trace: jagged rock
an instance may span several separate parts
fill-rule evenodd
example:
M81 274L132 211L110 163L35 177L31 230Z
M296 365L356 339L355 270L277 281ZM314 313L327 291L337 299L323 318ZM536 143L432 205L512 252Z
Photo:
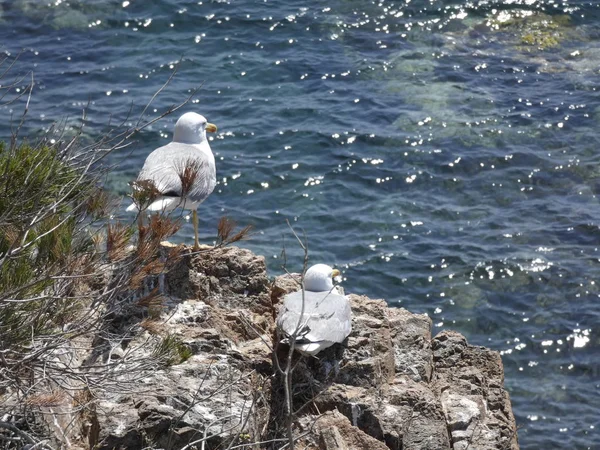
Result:
M82 438L100 450L156 448L178 449L207 435L205 450L285 437L285 419L281 377L277 375L274 357L284 366L288 349L275 343L274 322L283 294L298 289L298 275L286 275L269 281L264 259L242 248L202 248L198 254L182 248L180 259L172 262L162 281L167 304L158 317L147 317L148 311L132 302L128 317L118 318L118 324L134 331L109 360L124 361L133 354L151 360L157 344L165 336L175 336L188 359L175 365L156 367L128 375L136 388L95 392L94 410L89 412ZM354 327L346 342L332 346L315 357L293 355L293 406L304 408L296 415L293 429L306 448L332 449L392 449L413 450L518 449L515 423L508 395L503 387L502 361L497 353L481 347L470 346L461 334L445 331L432 339L430 318L399 308L389 308L384 301L350 294ZM279 448L283 444L279 440L253 448Z
M271 288L271 300L273 305L277 305L283 298L286 294L299 290L301 277L300 274L287 274L280 276L276 277L273 282Z
M186 248L164 278L164 293L169 299L168 306L157 319L145 324L128 343L128 348L143 354L145 342L153 339L155 334L176 336L180 345L189 350L191 357L181 364L163 368L140 380L143 390L129 394L107 393L98 402L98 418L100 427L97 448L106 450L117 448L137 449L149 446L177 449L208 434L206 448L210 449L234 439L242 418L247 428L259 428L257 421L265 422L269 415L262 412L266 404L265 399L256 399L256 392L264 391L271 373L271 352L264 342L270 342L273 325L271 314L270 281L267 277L264 260L245 249L231 248L209 249L193 254Z
M449 429L452 435L453 449L460 450L467 448L488 449L518 449L515 420L513 415L509 397L503 386L504 380L503 365L499 354L486 348L468 345L465 338L457 332L443 330L432 342L435 369L431 387L441 399Z
M411 377L415 381L420 381L429 382L433 371L433 353L431 347L431 329L432 323L430 318L424 314L413 314L402 308L388 309L389 318L394 348L395 368L396 374L405 374Z
M385 450L388 448L385 444L370 436L351 424L347 417L337 411L332 411L319 418L315 416L305 416L300 421L300 427L308 429L314 424L315 432L305 439L304 443L307 447L312 448L318 447L323 450L352 450L356 449Z

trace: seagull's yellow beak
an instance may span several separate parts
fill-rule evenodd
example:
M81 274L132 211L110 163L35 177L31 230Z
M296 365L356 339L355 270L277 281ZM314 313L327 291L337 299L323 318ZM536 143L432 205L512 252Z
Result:
M337 277L341 275L341 273L338 269L334 269L332 272L332 278L333 278Z
M205 129L208 132L213 132L211 133L217 132L217 126L211 123L207 123Z

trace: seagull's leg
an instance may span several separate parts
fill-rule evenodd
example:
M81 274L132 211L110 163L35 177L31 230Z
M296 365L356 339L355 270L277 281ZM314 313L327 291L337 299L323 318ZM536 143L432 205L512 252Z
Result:
M197 209L198 208L194 209L192 214L192 218L194 229L194 235L195 239L194 250L198 250L199 248L198 227L198 220Z

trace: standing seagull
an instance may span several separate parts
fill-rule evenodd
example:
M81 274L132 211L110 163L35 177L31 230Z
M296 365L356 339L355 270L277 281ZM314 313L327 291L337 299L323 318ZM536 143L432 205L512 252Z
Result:
M295 349L304 354L315 355L322 350L333 345L344 341L351 331L351 307L347 297L340 294L333 284L333 279L341 273L324 264L318 264L311 267L306 271L304 279L304 302L301 291L285 295L276 323L279 331L284 337L281 342L289 342L291 337L295 336Z
M195 248L199 248L198 233L198 221L197 208L212 192L216 184L216 171L215 160L206 136L206 132L217 132L217 127L209 122L202 115L192 112L181 115L175 126L173 141L153 151L147 158L142 169L137 178L137 182L151 181L160 195L143 210L155 212L171 211L179 207L185 209L192 210L195 241ZM139 210L135 203L128 207L127 211Z

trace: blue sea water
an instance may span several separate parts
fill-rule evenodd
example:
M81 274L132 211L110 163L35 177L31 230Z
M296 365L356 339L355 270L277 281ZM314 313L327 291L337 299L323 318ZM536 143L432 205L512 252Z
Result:
M202 241L212 243L219 218L225 215L256 230L252 239L242 244L265 256L272 275L281 273L283 246L289 270L299 270L302 256L285 220L308 239L311 261L329 263L343 269L345 291L364 294L433 317L434 333L447 328L460 331L474 344L488 346L501 352L523 449L600 449L600 203L600 97L600 6L596 1L543 0L261 1L240 0L72 1L7 0L0 2L0 51L11 58L22 52L11 75L34 70L35 85L25 131L33 137L59 119L70 127L79 124L84 107L88 112L84 134L90 140L104 133L110 120L130 124L175 69L176 77L148 108L149 116L156 116L200 86L200 91L182 111L198 111L220 127L211 145L216 155L219 186L200 208ZM130 146L111 155L115 169L106 182L112 191L124 197L149 151L169 141L177 113L142 131ZM1 107L0 137L7 138L24 105L25 98ZM193 229L188 221L175 239L191 242Z

